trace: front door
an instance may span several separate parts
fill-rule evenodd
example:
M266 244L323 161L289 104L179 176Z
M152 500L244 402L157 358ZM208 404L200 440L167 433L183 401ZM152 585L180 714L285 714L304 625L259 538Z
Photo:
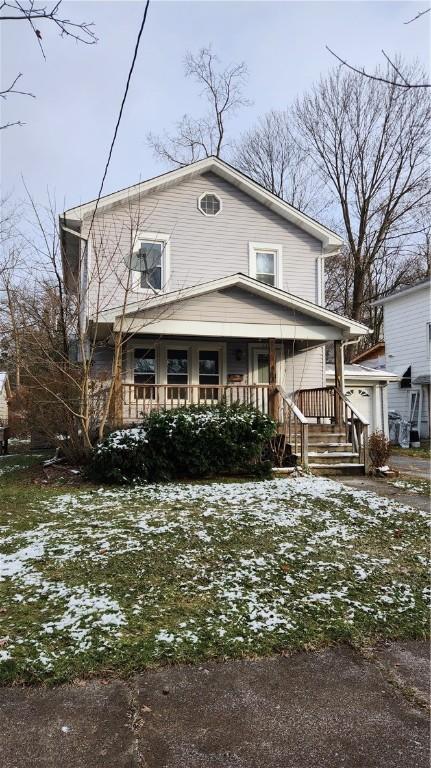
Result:
M260 385L266 385L265 389L252 390L250 394L250 400L253 405L267 413L269 404L267 386L269 383L269 352L267 346L262 344L251 348L250 361L250 375L249 380L251 384ZM276 377L277 383L281 383L280 373L281 369L281 347L276 346Z
M268 352L262 351L258 349L253 349L253 383L262 384L269 384L269 356Z
M251 350L250 361L250 383L255 384L269 384L269 354L267 346L262 344L263 345L253 346ZM281 385L281 346L277 345L276 350L276 375L277 383Z

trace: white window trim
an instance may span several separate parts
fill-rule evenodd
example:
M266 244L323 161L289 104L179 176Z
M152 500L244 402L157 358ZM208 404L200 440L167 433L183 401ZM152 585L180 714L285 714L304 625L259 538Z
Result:
M429 360L431 357L431 322L427 322L426 325L426 355Z
M144 338L136 338L129 341L127 347L127 383L134 383L134 348L154 348L156 359L156 371L155 384L167 384L167 349L187 349L189 357L189 385L199 385L199 350L205 350L218 351L220 356L219 360L220 366L220 385L226 385L227 367L227 349L226 342L221 343L201 340L190 341L186 340L182 342L176 338L161 341Z
M124 383L134 384L134 357L135 349L155 349L155 354L156 367L155 374L155 384L161 383L159 379L160 363L160 344L156 341L147 339L134 339L128 342L126 356L126 382Z
M261 251L267 251L275 254L275 288L282 288L282 245L280 244L253 242L249 242L249 276L256 279L256 252Z
M170 235L165 234L158 232L151 232L145 231L143 232L138 232L135 239L135 246L132 253L138 252L140 246L140 242L144 241L161 243L163 244L162 255L161 285L161 289L157 290L149 288L145 288L141 286L141 272L137 271L133 271L132 284L132 291L151 296L157 294L166 292L170 276L171 263L170 252Z
M223 207L223 201L214 191L208 190L199 195L197 203L198 209L201 213L203 215L209 218L214 218L219 215L222 211ZM214 214L209 214L204 211L201 207L201 200L207 195L211 195L217 198L220 204L220 207L218 212Z

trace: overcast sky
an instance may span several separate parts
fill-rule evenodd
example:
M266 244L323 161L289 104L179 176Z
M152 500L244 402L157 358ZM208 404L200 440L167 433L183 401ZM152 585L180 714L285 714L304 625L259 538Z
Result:
M304 2L165 2L152 0L129 96L104 191L108 193L165 170L146 145L147 131L163 132L186 112L198 116L204 107L195 86L183 76L184 53L211 44L224 63L246 61L250 74L247 92L254 104L240 113L232 123L232 134L237 136L267 110L284 107L335 64L325 48L326 44L353 63L371 68L381 60L382 47L391 55L401 51L407 59L417 58L429 70L431 14L407 26L403 23L430 4L417 1L411 2ZM22 72L21 87L36 94L36 99L14 96L3 104L2 122L19 119L26 123L23 127L13 127L1 132L1 172L2 194L23 197L21 175L38 201L43 202L48 188L56 197L59 210L96 197L144 8L144 1L63 2L63 15L77 21L94 21L99 43L91 46L78 45L71 40L60 38L52 26L40 24L47 61L43 59L30 27L21 22L1 23L2 84L8 84L18 72Z

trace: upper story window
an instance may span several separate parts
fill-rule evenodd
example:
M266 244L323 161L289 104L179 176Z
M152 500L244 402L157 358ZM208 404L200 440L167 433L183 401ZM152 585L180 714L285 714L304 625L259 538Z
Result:
M157 290L161 290L162 284L162 266L163 244L160 242L140 242L139 257L142 267L140 272L141 276L141 280L140 287Z
M222 205L220 198L216 195L212 193L205 193L199 197L198 202L198 208L204 215L209 216L216 216L221 210Z
M160 291L165 288L169 275L169 236L150 233L142 233L137 238L136 245L132 260L132 268L139 276L136 285L137 290L150 291Z
M282 288L282 269L281 264L282 246L277 244L249 243L249 272L250 276L261 282L274 287Z

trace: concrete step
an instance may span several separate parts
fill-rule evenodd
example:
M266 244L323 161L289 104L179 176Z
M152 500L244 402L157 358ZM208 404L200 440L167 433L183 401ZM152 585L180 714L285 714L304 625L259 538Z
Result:
M361 475L365 474L365 469L363 464L355 463L336 463L332 464L310 463L308 466L310 471L313 475L324 476L345 475L343 476L354 475Z
M349 463L354 463L359 458L359 454L348 451L339 451L323 452L309 451L308 455L309 461L315 461L322 464Z

